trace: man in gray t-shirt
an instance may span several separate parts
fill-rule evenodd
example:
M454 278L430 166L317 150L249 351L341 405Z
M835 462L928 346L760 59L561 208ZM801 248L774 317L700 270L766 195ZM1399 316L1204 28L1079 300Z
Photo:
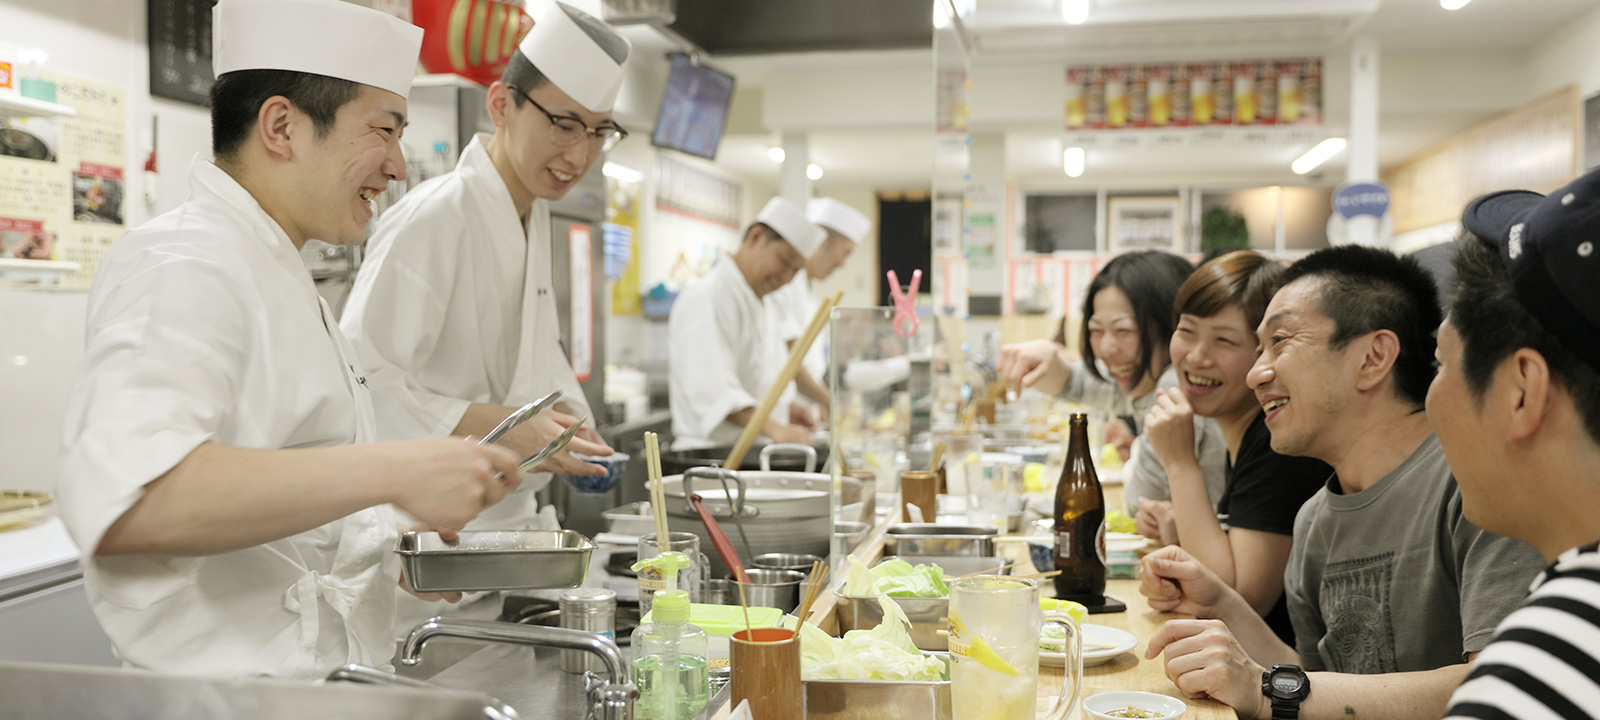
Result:
M1486 646L1500 620L1520 603L1543 561L1533 546L1483 531L1463 518L1459 491L1436 436L1431 435L1402 464L1373 485L1353 495L1342 494L1336 476L1301 508L1295 523L1295 542L1285 573L1285 591L1296 637L1296 649L1306 670L1372 674L1427 670L1460 663Z
M1246 377L1261 404L1274 452L1320 459L1335 468L1332 480L1298 511L1284 588L1296 638L1294 646L1282 642L1243 598L1211 571L1175 546L1152 553L1140 564L1141 591L1156 610L1190 613L1202 619L1169 621L1147 644L1147 659L1164 652L1166 673L1182 692L1228 703L1244 718L1440 718L1451 692L1467 674L1469 658L1484 647L1495 626L1520 601L1543 561L1524 543L1488 534L1463 519L1458 491L1423 406L1434 369L1434 331L1441 319L1432 277L1414 261L1371 246L1340 246L1312 253L1288 268L1258 330L1261 354Z

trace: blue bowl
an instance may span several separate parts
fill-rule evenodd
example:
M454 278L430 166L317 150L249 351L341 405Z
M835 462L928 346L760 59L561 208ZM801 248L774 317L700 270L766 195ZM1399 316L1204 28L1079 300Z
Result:
M607 492L620 483L630 458L629 454L618 452L610 456L597 458L574 453L572 457L584 462L605 467L607 472L601 475L570 475L564 476L569 485L581 493L597 494Z
M1038 572L1050 572L1055 570L1053 555L1053 547L1045 544L1029 542L1030 559Z

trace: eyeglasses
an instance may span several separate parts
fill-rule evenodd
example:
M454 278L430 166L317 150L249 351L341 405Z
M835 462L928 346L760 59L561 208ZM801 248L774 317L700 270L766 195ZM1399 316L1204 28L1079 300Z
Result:
M586 139L595 144L599 145L602 152L608 152L629 135L626 131L617 126L590 128L578 119L553 115L524 91L508 84L507 87L526 99L549 119L551 126L551 140L562 146L572 146Z

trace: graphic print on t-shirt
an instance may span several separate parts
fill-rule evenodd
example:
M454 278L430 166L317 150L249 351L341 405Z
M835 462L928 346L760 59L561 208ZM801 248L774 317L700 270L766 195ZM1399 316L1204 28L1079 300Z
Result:
M1327 629L1321 648L1327 666L1336 672L1366 674L1392 673L1397 671L1390 592L1393 578L1394 553L1390 552L1368 557L1331 564L1326 568L1321 585L1321 609Z

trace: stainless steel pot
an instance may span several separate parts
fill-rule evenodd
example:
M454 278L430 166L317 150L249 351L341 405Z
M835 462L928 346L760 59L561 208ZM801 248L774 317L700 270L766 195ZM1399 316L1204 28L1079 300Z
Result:
M673 531L691 532L699 536L703 547L710 547L710 540L699 517L688 503L685 489L701 495L708 509L718 520L746 564L757 555L770 552L807 553L825 557L829 554L833 524L832 513L834 502L831 476L826 474L776 471L734 471L706 467L690 469L683 474L663 478L669 528ZM717 556L709 559L712 575L719 578L729 572ZM859 492L859 481L842 477L846 492Z

